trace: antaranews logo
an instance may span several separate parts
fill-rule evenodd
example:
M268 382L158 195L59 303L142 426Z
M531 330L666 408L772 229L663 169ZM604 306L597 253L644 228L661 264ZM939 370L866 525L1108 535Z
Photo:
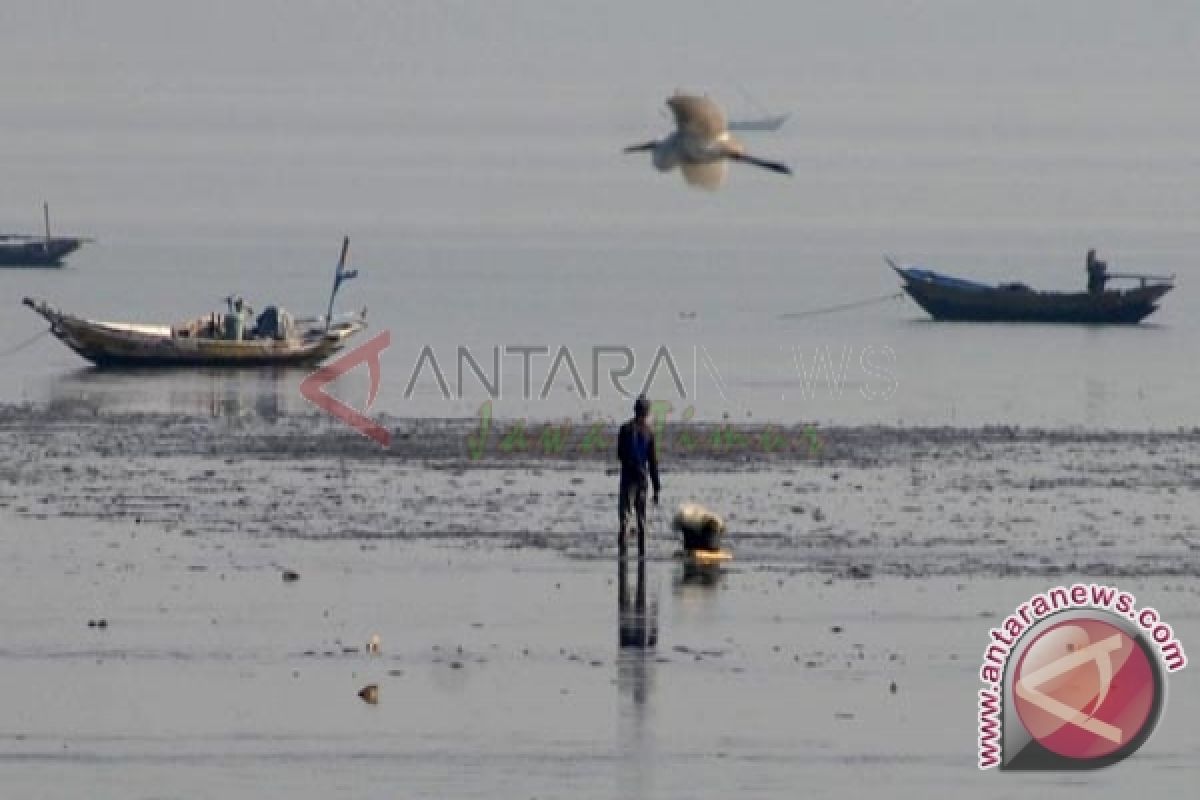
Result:
M1134 594L1094 583L1056 587L1032 597L991 631L980 674L984 687L979 693L979 769L1024 770L1069 770L1092 769L1116 763L1137 751L1153 733L1166 700L1166 674L1182 670L1187 664L1186 652L1155 608L1138 608Z
M331 363L322 366L305 378L300 385L301 393L308 401L332 416L344 422L365 436L375 441L382 447L387 448L391 442L391 431L366 415L364 411L369 411L379 391L382 371L381 354L391 343L391 331L385 330L365 343L343 354ZM367 363L370 383L365 409L361 411L345 403L327 392L324 387L346 374L362 363Z

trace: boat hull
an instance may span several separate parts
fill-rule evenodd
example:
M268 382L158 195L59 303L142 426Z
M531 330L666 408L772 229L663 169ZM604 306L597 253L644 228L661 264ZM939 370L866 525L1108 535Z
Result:
M82 246L83 240L74 238L52 238L48 239L32 239L21 241L5 241L0 238L0 267L61 267L65 258Z
M100 368L140 369L145 368L249 368L279 366L314 366L335 353L339 348L316 350L300 353L267 353L260 355L240 354L236 355L186 354L170 354L152 355L115 353L101 349L88 351L71 347L81 356Z
M937 320L1087 324L1137 324L1158 309L1157 301L1173 287L1169 284L1157 284L1122 290L1110 290L1098 294L1036 291L1023 287L997 287L957 280L928 271L897 267L897 271L904 280L904 289L917 304Z

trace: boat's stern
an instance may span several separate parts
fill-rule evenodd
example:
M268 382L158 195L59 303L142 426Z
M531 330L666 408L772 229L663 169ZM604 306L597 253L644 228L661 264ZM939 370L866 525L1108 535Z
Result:
M305 338L310 342L315 342L315 346L311 345L311 361L320 362L343 349L352 338L367 328L366 308L360 312L336 317L331 325L327 328L311 328Z
M326 337L332 337L339 340L343 340L348 339L367 328L366 314L365 309L361 314L335 321L325 333Z

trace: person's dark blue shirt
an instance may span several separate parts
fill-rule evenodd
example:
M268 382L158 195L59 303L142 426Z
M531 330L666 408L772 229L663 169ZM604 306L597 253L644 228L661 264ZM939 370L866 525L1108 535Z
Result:
M653 431L648 424L635 418L622 425L618 434L618 458L621 465L620 482L622 486L636 485L641 486L652 485L656 496L660 490L655 437Z

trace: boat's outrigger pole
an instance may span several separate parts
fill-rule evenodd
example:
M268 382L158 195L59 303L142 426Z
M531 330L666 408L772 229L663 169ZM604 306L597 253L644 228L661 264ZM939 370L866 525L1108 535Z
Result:
M349 240L347 235L343 240L343 244L335 273L335 278L329 301L326 317L326 332L331 328L334 302L337 293L342 283L357 277L357 270L344 270L348 253Z
M1147 282L1170 283L1174 282L1175 278L1175 274L1165 276L1135 273L1106 273L1106 277L1110 279L1120 279L1135 280L1139 281L1141 286L1146 286Z

